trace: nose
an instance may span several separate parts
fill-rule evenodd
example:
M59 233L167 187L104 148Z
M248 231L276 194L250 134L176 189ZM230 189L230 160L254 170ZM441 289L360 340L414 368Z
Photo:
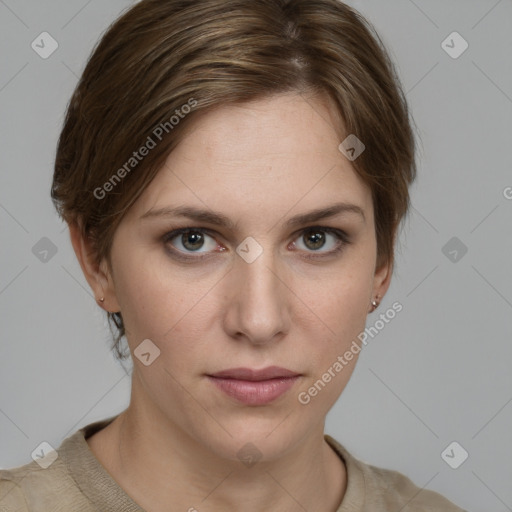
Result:
M253 344L261 345L277 341L288 331L290 323L290 313L289 308L293 294L287 286L284 267L277 262L271 249L265 249L256 259L250 263L237 255L235 265L225 283L228 300L224 319L226 332L232 337L240 340L244 339Z

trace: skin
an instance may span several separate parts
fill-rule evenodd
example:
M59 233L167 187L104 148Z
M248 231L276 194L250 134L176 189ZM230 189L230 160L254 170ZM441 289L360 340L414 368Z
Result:
M110 268L106 261L95 267L87 240L82 239L76 226L70 226L72 244L89 283L105 311L122 311L131 353L147 337L160 349L160 355L147 367L135 356L130 405L114 422L87 440L92 452L127 493L147 511L240 511L283 510L336 511L342 500L347 484L345 465L323 438L325 417L345 387L353 371L357 355L305 406L298 401L298 394L312 386L352 344L364 327L372 298L384 296L390 284L390 263L376 269L376 243L371 194L337 146L347 135L328 98L287 93L235 106L224 106L197 119L186 136L169 157L159 173L123 219L113 239ZM271 365L283 366L302 375L292 388L274 402L263 406L246 405L227 397L205 375L235 367L264 368ZM180 217L140 217L150 210L185 205L221 212L237 224L231 229ZM293 216L340 202L359 205L365 216L348 212L291 228L284 223ZM339 244L336 236L321 230L319 243L305 229L316 225L344 230L351 241L337 254L325 255ZM235 250L250 235L264 250L256 260L248 264ZM180 235L165 242L164 234L181 227L210 229L199 242ZM254 466L246 467L236 454L249 441L263 456ZM194 257L208 254L205 260L180 261L171 257L171 248ZM306 257L320 255L315 261Z

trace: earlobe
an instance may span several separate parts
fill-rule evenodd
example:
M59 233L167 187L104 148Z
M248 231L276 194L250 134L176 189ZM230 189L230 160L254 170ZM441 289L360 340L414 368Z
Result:
M379 298L380 300L380 296L376 294L375 299L374 298L371 302L371 307L372 307L369 312L372 313L378 307L380 303Z
M120 310L115 292L114 284L110 274L108 266L104 260L99 265L95 258L95 252L91 238L83 235L79 222L74 223L69 223L70 239L75 253L85 277L92 290L97 303L104 309L111 312L115 312Z

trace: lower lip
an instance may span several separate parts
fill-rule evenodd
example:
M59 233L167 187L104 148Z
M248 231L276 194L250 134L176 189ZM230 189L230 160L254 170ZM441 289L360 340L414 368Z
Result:
M228 395L245 404L250 405L265 405L275 400L291 388L299 378L300 376L279 378L261 381L251 381L213 377L209 376L207 377L221 390Z

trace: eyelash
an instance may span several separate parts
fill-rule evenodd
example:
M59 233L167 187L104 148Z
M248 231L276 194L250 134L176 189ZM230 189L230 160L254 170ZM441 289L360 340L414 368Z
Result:
M322 255L316 255L302 256L307 259L316 260L332 256L341 252L351 242L347 234L343 231L339 229L325 226L311 226L304 229L297 234L300 236L313 231L328 233L334 235L338 240L337 247L331 251L320 253ZM192 232L195 233L205 234L214 238L215 237L213 232L205 228L199 228L187 227L173 230L165 234L163 238L164 243L166 244L171 240L179 235ZM185 253L174 248L167 249L172 253L172 256L185 261L200 261L212 256L212 253L204 253L200 256L186 256Z

